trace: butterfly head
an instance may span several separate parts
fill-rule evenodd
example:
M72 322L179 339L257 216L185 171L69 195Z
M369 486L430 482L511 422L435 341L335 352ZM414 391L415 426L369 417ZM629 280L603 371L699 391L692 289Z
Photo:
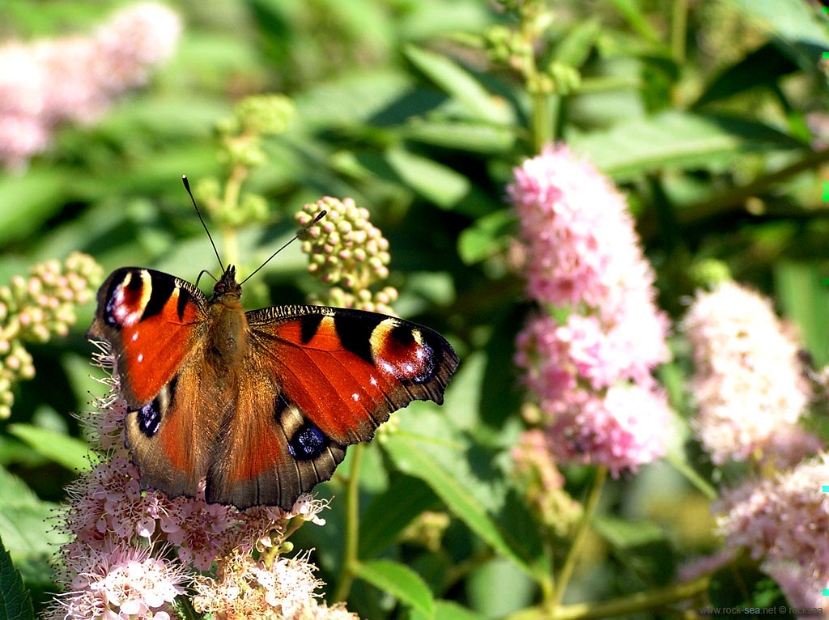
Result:
M236 269L234 265L228 265L222 276L215 285L213 291L213 299L228 299L230 298L238 300L241 296L242 290L241 286L236 279Z

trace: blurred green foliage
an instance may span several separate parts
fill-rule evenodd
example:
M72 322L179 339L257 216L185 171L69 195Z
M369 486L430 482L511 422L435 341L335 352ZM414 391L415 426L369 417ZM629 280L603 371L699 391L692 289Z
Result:
M154 76L149 87L125 97L98 123L61 129L53 148L20 173L0 173L0 282L38 262L83 250L109 270L128 265L152 267L194 281L202 269L217 270L216 259L178 179L224 178L215 126L246 94L281 93L295 108L287 132L261 140L267 160L248 175L246 189L267 198L268 220L239 230L237 258L243 278L296 231L291 217L305 204L327 195L354 198L391 242L391 283L401 291L397 312L443 332L464 360L441 408L418 402L397 415L406 431L367 448L363 460L360 566L348 605L364 617L489 618L509 615L537 602L547 577L566 551L545 545L509 476L508 451L520 429L521 394L512 364L513 340L527 309L509 251L514 226L503 192L513 166L536 151L540 137L565 141L590 158L626 191L650 259L657 270L661 305L679 319L705 260L726 266L733 276L773 296L819 365L829 362L829 286L829 215L821 191L829 160L827 120L827 82L821 54L829 49L829 25L817 8L801 0L708 0L666 3L648 0L556 1L542 35L541 79L528 91L526 78L489 59L484 50L515 25L510 14L483 0L219 0L214 2L172 1L186 26L175 59ZM84 436L73 415L104 389L89 378L91 346L82 337L95 309L90 303L67 338L31 347L37 377L20 385L11 419L0 424L0 534L39 607L53 587L47 561L61 536L43 523L82 461L77 444L56 452L48 434ZM716 548L707 514L710 472L692 447L628 480L609 481L602 499L603 520L596 525L564 602L595 602L667 585L682 559ZM6 0L0 7L0 39L28 39L90 30L112 2ZM247 307L301 302L317 285L304 272L305 260L294 243L245 287ZM322 580L336 584L343 543L343 501L334 501L325 528L303 528L293 540L303 548L315 547ZM437 551L401 542L401 532L425 510L446 510L453 516ZM678 361L661 372L679 411L683 410L682 380L688 364L677 339ZM591 478L583 468L569 468L567 490L580 499ZM336 480L320 488L323 495L344 493ZM537 118L539 91L544 97L543 119Z

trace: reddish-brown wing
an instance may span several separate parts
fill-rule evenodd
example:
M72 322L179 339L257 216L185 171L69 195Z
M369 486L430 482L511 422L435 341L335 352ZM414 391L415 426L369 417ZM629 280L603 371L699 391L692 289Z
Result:
M250 328L245 370L240 376L239 400L235 413L225 418L208 475L207 488L208 500L244 507L259 504L277 504L289 508L298 495L331 476L349 444L370 440L376 428L388 419L389 414L415 400L431 400L442 404L444 390L459 361L448 342L434 331L403 320L373 313L312 306L283 306L246 313Z
M191 354L206 318L207 301L204 295L190 283L162 272L139 268L122 268L113 272L99 290L96 317L87 334L89 339L102 338L111 343L121 384L121 393L131 408L143 406L152 401L166 384L177 374L186 358Z

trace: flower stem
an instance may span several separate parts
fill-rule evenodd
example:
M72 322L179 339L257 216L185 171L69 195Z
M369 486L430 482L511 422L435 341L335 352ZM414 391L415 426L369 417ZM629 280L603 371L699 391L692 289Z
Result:
M248 175L249 169L237 163L232 169L229 177L226 183L223 199L223 208L226 212L231 213L239 209L239 203L242 185ZM227 264L234 264L238 265L240 259L239 254L238 237L236 227L224 225L222 232L223 242L225 257Z
M359 538L359 476L365 445L361 443L352 448L352 464L346 491L346 510L345 541L339 581L333 597L333 601L343 601L347 598L356 573L356 567L359 562L358 554Z
M522 610L508 616L507 620L591 620L639 613L697 596L705 592L709 587L711 576L705 575L692 581L679 583L665 588L637 593L601 603L587 604L575 604L552 608L542 606Z
M603 466L597 468L596 473L590 493L586 502L583 515L563 567L557 579L550 603L550 607L555 608L559 607L577 561L580 555L596 509L607 474L607 468Z

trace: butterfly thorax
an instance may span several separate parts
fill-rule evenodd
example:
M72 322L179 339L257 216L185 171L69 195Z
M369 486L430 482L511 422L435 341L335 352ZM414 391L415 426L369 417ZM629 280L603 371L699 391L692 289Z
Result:
M240 300L241 286L236 282L234 265L230 265L214 287L214 293L209 303L210 320L207 321L208 328L206 353L217 370L227 372L239 368L248 350L248 323Z

